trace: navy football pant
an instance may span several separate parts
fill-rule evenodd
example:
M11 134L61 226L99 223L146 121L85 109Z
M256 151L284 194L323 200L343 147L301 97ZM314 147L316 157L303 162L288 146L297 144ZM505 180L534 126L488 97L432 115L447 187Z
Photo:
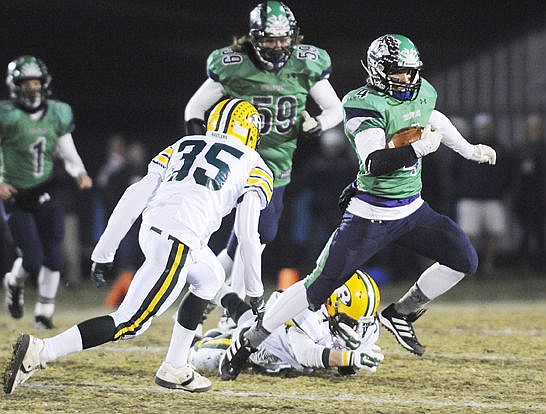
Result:
M64 210L61 204L54 198L32 210L24 210L13 205L9 212L9 216L8 223L12 237L15 243L21 250L23 259L22 265L25 270L31 274L37 274L43 265L54 271L59 271L62 269L64 260L62 248L62 244L64 235Z
M454 270L468 274L475 273L478 265L477 254L469 239L456 222L447 217L436 212L425 202L419 209L409 216L399 220L381 221L365 219L346 212L339 226L334 232L321 253L316 267L306 280L307 296L310 304L317 309L331 294L334 290L348 280L355 271L365 265L371 257L392 243L406 248L419 254L432 259Z

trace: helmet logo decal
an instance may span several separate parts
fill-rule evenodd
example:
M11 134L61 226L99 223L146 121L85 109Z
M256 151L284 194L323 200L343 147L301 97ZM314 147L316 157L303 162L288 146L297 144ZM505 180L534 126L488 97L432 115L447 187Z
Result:
M403 64L400 66L415 67L420 66L420 60L419 55L416 49L411 49L405 48L401 50L400 51L399 61Z
M347 306L351 306L352 299L350 290L349 289L344 283L342 286L337 289L337 297L340 302Z
M20 70L21 72L21 77L28 78L39 78L42 76L42 72L39 66L34 62L29 62L22 65Z
M286 36L290 30L290 25L286 15L271 15L267 17L266 28L266 34L269 36Z
M248 121L249 122L255 126L260 132L262 128L262 119L260 115L258 114L253 114L249 116Z

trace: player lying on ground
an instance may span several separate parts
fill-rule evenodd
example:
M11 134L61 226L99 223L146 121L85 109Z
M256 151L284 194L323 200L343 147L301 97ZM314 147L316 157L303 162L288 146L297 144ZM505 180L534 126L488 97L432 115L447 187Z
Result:
M287 369L292 369L304 373L310 373L317 369L336 367L341 375L355 374L361 369L374 373L384 357L376 343L379 336L379 325L376 315L380 299L379 290L374 280L367 274L358 270L354 275L331 295L323 306L316 313L308 309L303 311L286 324L276 329L258 348L257 352L250 355L249 361L253 367L271 374ZM229 346L232 336L237 338L240 330L251 326L255 319L251 307L239 298L237 294L225 286L217 296L219 302L237 324L236 328L225 333L218 329L209 331L213 336L205 337L194 345L190 353L190 363L200 370L217 371L222 355ZM266 309L274 303L280 293L275 291L267 301Z

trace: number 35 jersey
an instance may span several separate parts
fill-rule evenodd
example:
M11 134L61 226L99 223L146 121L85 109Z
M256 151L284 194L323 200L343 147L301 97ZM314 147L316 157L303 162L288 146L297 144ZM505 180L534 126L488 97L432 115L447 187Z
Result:
M207 59L207 76L222 85L227 96L248 100L259 110L264 122L258 152L273 172L276 187L287 185L290 181L292 162L302 121L301 113L305 108L309 91L315 83L322 79L328 79L331 72L331 59L325 50L309 45L300 44L295 49L286 64L277 72L265 71L256 66L245 52L234 52L230 47L214 50Z
M198 135L184 137L158 154L149 164L147 173L159 173L162 180L143 213L143 222L166 230L172 235L180 239L191 248L199 249L207 244L211 234L219 228L223 217L230 213L236 206L238 201L246 192L253 191L259 195L262 210L266 207L271 198L273 186L272 173L256 151L244 145L237 139L222 134L204 136Z

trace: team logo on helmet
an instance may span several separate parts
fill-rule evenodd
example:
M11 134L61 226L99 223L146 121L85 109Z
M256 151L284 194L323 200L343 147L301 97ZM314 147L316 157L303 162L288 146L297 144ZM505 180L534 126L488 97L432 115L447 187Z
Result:
M345 283L335 290L327 300L325 305L328 317L331 332L336 336L342 338L346 335L347 327L356 330L362 330L363 334L366 328L370 326L374 323L380 300L380 294L377 285L371 276L363 271L357 270ZM347 326L342 328L340 324Z
M207 124L207 135L220 136L227 135L239 139L242 143L251 148L255 149L259 141L262 124L261 117L256 108L248 102L240 99L225 99L217 104L212 110L209 116Z

